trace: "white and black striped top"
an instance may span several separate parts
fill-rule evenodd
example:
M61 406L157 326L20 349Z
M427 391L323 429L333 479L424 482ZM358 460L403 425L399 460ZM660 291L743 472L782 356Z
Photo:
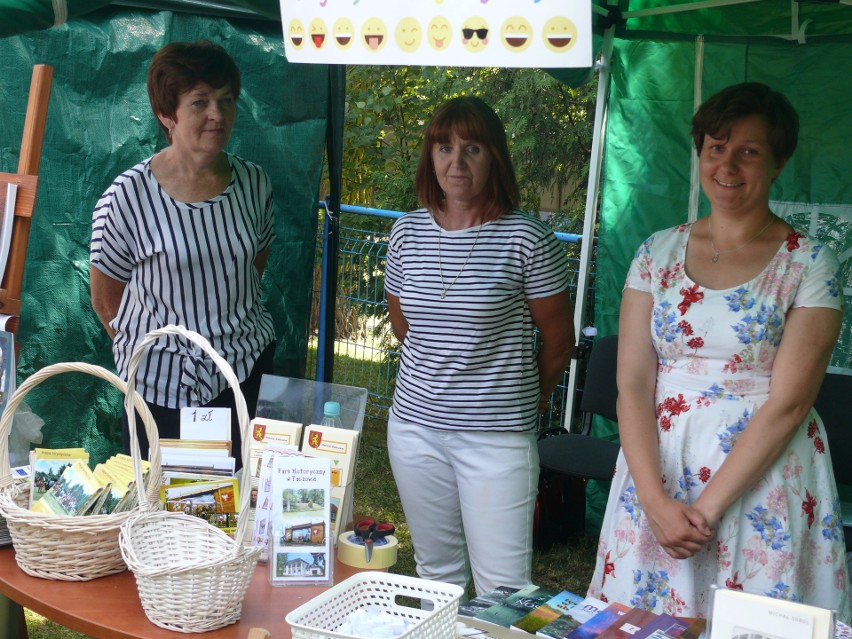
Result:
M552 231L541 221L521 211L512 211L484 225L458 231L443 231L426 210L419 210L406 214L395 223L390 236L385 283L387 292L399 297L409 329L404 342L392 409L397 419L436 429L525 430L535 428L539 393L539 378L533 346L534 328L526 299L548 297L566 290L569 282L567 257Z
M116 332L113 348L118 373L125 379L132 351L148 331L170 324L180 325L204 335L233 368L240 382L246 379L263 349L275 338L272 322L260 299L260 279L253 260L270 244L273 236L273 195L269 177L261 167L228 153L232 171L232 181L221 195L202 202L186 203L175 201L161 188L150 169L150 157L117 177L94 208L90 263L110 277L127 283L117 316L111 323ZM216 366L195 347L174 337L151 344L140 366L137 387L147 401L170 409L207 403L228 386Z

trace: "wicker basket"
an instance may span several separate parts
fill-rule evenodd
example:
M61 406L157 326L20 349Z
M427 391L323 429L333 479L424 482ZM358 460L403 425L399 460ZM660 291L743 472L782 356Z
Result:
M10 471L8 441L15 411L28 392L47 378L65 372L80 372L99 377L109 382L128 397L126 384L114 374L102 367L81 363L60 363L45 367L28 378L11 396L0 418L0 514L5 518L16 553L16 560L20 568L29 575L48 579L70 581L84 581L121 572L126 569L119 545L119 527L126 521L141 512L159 507L159 486L161 482L158 440L156 436L156 427L148 407L137 393L132 394L136 410L140 413L151 443L152 457L148 492L139 486L140 499L135 509L120 513L77 517L45 514L28 510L28 486L15 487ZM134 465L141 475L141 460L137 453L134 457Z
M287 614L285 620L291 627L293 639L357 639L352 635L335 632L355 610L367 607L377 609L414 622L413 626L397 639L450 639L454 637L458 606L463 590L460 586L383 572L361 572L347 579ZM396 600L399 596L426 600L433 603L433 610L401 606Z
M181 632L205 632L231 624L239 620L244 596L256 566L261 549L243 544L248 532L249 517L240 515L234 540L212 525L199 518L178 513L160 512L146 512L126 521L121 527L120 544L122 555L135 576L143 610L152 623L166 629ZM229 365L210 345L205 338L182 327L168 326L148 334L134 351L130 363L128 378L134 380L139 363L147 346L158 339L176 334L199 346L217 365L234 392L242 440L242 463L244 470L249 467L249 426L248 411L235 374ZM250 473L242 471L240 485L240 514L248 513L250 502Z

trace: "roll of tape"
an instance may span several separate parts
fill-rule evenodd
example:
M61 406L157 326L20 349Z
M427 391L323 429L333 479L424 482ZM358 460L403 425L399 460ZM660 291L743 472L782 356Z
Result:
M389 536L375 541L370 562L366 561L364 545L363 540L350 530L339 535L337 547L337 558L343 563L356 568L365 569L383 569L391 567L396 563L398 542L396 536Z

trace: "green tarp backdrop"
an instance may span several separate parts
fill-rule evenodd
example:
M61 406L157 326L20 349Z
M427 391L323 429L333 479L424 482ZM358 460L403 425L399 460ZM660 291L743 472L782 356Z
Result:
M169 41L205 38L224 44L235 59L242 72L243 88L229 150L262 165L270 173L276 196L276 237L264 279L265 300L274 317L278 343L275 368L283 375L302 376L315 251L318 192L325 148L328 101L328 67L286 63L279 25L274 22L234 21L179 13L103 8L53 28L0 39L0 171L16 172L33 64L49 64L54 70L37 200L26 261L19 342L18 379L24 379L47 364L68 361L94 362L114 371L110 342L89 304L88 257L92 210L99 196L117 174L157 151L165 143L148 101L144 78L153 52ZM27 395L26 401L46 422L44 437L49 446L82 445L99 461L120 446L120 396L105 381L76 372L48 379Z

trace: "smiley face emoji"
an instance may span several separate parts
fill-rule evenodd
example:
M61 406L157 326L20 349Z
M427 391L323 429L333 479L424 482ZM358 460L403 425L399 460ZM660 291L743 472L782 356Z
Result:
M349 48L354 40L355 31L354 26L351 20L345 17L340 17L335 23L333 29L333 39L338 48L344 50Z
M528 20L521 16L514 16L507 19L503 24L501 30L501 38L505 46L509 51L516 52L522 52L529 48L532 42L533 36L532 26Z
M319 18L315 18L310 21L309 28L310 38L313 45L316 49L321 49L326 39L327 31L325 22Z
M556 16L546 21L543 31L543 37L546 47L552 51L560 53L570 50L573 46L577 38L577 29L573 21L566 17Z
M447 49L452 39L452 30L450 22L446 17L440 16L436 16L430 22L427 28L427 39L432 49L438 51L442 51Z
M293 19L290 23L288 30L289 39L292 44L294 49L299 50L301 49L304 43L305 35L304 27L299 19Z
M462 43L465 49L473 53L482 52L489 42L489 28L485 19L477 16L473 16L464 21L462 25Z
M368 50L377 51L381 50L384 46L388 38L388 33L384 23L381 19L373 17L369 19L362 25L361 36L363 44Z
M416 18L412 17L408 17L400 20L396 27L395 34L396 43L400 49L406 52L414 52L420 45L422 38L422 30L420 24Z

